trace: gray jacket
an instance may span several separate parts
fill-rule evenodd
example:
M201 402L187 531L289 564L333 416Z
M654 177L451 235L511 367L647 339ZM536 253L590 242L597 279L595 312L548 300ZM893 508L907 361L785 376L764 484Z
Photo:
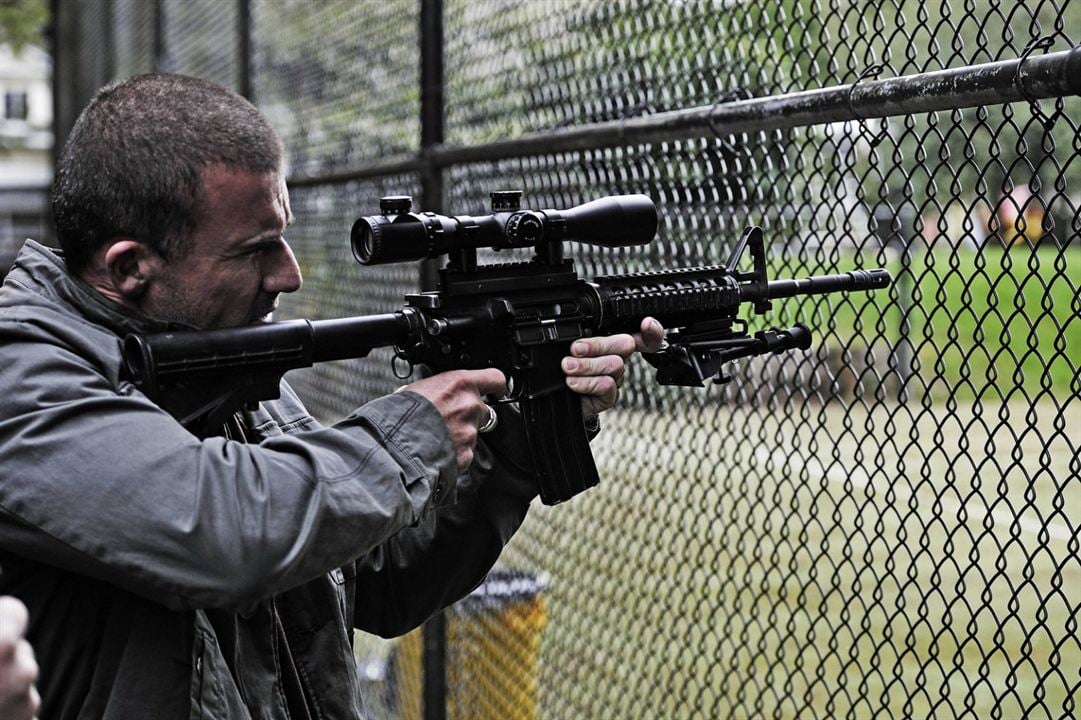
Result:
M362 718L351 644L354 627L389 637L407 631L478 584L521 522L536 491L534 477L521 463L528 455L518 416L502 410L500 426L480 444L470 473L456 478L454 452L440 415L426 399L407 391L373 401L332 427L319 426L284 383L281 400L264 403L242 419L255 440L246 444L222 438L197 439L139 392L121 370L120 339L125 333L162 331L163 325L125 312L67 274L60 256L29 241L0 291L0 594L16 594L31 608L30 633L41 666L42 718L295 718Z

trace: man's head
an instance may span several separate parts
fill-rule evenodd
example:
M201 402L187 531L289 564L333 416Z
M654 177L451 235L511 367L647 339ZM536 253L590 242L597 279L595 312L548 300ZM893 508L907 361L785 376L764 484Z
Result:
M54 219L69 270L87 280L106 297L156 318L204 327L219 327L255 321L271 309L278 293L295 291L300 285L299 269L280 235L292 217L281 173L282 147L276 133L254 106L232 91L201 79L170 75L144 75L102 88L78 119L61 154L53 194Z

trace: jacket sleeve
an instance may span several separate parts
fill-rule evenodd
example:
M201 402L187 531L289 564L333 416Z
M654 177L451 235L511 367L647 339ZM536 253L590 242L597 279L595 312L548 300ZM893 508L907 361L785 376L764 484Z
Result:
M524 520L530 502L537 494L539 488L531 467L521 415L505 405L499 411L500 420L495 432L481 436L470 470L459 479L453 495L413 527L407 528L356 562L357 587L354 605L355 627L387 638L402 634L424 622L431 614L463 597L483 580L505 545Z
M39 561L101 579L174 608L215 607L244 611L267 597L352 562L429 514L435 495L452 494L456 471L453 449L441 417L428 401L407 392L372 401L335 426L270 438L257 446L215 438L199 440L135 389L67 346L42 342L28 324L4 323L0 330L0 386L7 395L0 405L0 546Z

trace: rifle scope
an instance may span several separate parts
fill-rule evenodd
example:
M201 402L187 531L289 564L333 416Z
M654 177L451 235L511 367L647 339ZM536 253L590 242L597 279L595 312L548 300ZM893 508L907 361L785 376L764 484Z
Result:
M615 247L646 244L652 241L657 229L657 212L653 201L643 194L605 197L565 210L520 210L520 191L492 192L492 214L481 216L444 216L429 212L410 213L412 199L407 196L384 197L379 204L382 215L361 217L354 223L351 233L352 252L360 264L371 265L435 258L456 250L485 248L502 249L534 247L547 243L570 240L598 246Z

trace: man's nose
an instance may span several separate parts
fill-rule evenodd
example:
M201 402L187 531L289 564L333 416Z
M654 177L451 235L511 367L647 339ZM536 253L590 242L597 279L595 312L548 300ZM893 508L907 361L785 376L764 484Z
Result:
M302 287L303 279L298 263L289 245L283 241L278 251L272 254L270 262L271 264L264 276L263 288L268 294L287 293L295 292Z

